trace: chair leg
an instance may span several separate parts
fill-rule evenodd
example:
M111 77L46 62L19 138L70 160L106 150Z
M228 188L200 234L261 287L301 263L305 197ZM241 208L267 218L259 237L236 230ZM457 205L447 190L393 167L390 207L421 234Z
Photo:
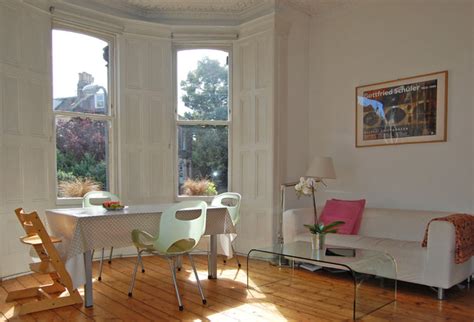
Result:
M113 247L111 247L109 256L109 260L108 262L110 265L112 261L113 251Z
M93 261L94 257L95 250L93 249L91 252L91 261Z
M99 275L98 280L101 281L101 276L103 267L104 255L104 250L105 252L104 248L102 248L101 253L100 266L99 271Z
M142 256L141 258L140 256L140 261L142 272L143 273L145 273L144 265L143 260Z
M236 254L235 249L233 245L233 240L232 242L231 237L232 236L228 235L230 246L231 244L231 248L238 265L239 268L241 268L241 264ZM226 264L226 259L225 260L224 258L223 263Z
M178 288L177 283L176 277L176 273L174 261L167 257L168 262L170 267L171 272L176 294L178 300L179 310L182 311L183 311L184 307L182 303Z
M142 259L141 260L141 255L142 251L138 251L137 260L137 261L135 264L133 273L131 283L129 289L128 296L131 297L132 297L132 292L134 287L136 276L138 266Z
M181 271L182 265L182 257L181 255L177 255L175 258L175 265L177 270L180 271Z
M203 304L206 304L207 302L205 298L203 293L201 284L195 267L194 261L190 253L188 253L188 256L193 269L196 280L200 294L202 301Z
M236 253L233 245L231 241L231 245L232 251L234 255L234 257L235 257L239 268L241 268L241 264L238 257Z

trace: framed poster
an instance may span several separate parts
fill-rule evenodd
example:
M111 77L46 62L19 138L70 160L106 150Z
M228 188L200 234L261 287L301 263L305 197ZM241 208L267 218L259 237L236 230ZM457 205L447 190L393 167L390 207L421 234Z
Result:
M360 86L356 88L356 147L362 147L414 143L435 142L447 141L447 97L448 71L434 73L384 82Z

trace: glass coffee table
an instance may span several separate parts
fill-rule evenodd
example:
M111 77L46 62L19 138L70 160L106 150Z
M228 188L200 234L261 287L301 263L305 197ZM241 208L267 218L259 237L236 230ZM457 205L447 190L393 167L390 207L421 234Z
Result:
M316 301L329 302L339 308L339 313L346 311L354 320L373 312L395 301L397 286L396 282L397 274L396 264L393 258L388 254L380 251L348 248L337 246L326 245L323 250L313 250L310 242L299 242L276 245L268 247L258 248L250 250L247 257L247 288L264 293L271 288L275 292L289 292L302 296L302 303L309 300ZM306 278L302 281L295 277L295 266L302 263L310 263L321 267L330 269L339 275L334 283L329 279L325 281L327 288L319 293L318 284L314 282L314 287L307 287L313 282ZM272 270L272 274L262 273L262 259L276 263L289 262L289 268L281 268L277 270ZM328 288L336 292L336 297L326 292ZM348 294L352 295L353 303L349 302ZM338 301L344 303L339 305Z

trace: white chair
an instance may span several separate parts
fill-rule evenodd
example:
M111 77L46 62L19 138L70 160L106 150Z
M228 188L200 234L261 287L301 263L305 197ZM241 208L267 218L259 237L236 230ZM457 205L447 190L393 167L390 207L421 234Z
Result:
M103 202L110 201L120 201L117 196L107 191L90 191L83 196L82 205L83 208L96 207L102 207ZM101 281L101 277L103 266L104 255L105 249L102 247L98 281ZM111 264L113 253L113 246L110 249L109 259L108 263ZM93 251L92 257L94 253Z
M222 206L227 207L228 212L232 220L233 225L236 226L240 219L240 214L241 196L239 193L231 192L226 192L215 196L211 203L212 206ZM233 244L235 238L233 234L229 234L221 237L228 238L232 251L235 255L235 250ZM241 266L240 261L236 255L235 256L239 269ZM223 261L226 263L226 260Z
M138 264L141 263L143 269L142 254L144 252L160 255L167 258L170 268L180 311L184 309L179 292L176 279L175 263L176 257L187 254L193 269L197 284L203 304L207 304L204 296L198 275L190 252L195 248L205 231L207 211L207 206L205 202L201 201L185 201L172 206L163 212L160 218L159 231L158 235L154 236L145 231L137 230L132 230L132 240L138 251L137 260L133 273L128 295L131 298L137 272ZM190 210L194 212L191 218L184 218L181 216L176 216L178 212L185 212ZM200 210L199 216L193 215Z

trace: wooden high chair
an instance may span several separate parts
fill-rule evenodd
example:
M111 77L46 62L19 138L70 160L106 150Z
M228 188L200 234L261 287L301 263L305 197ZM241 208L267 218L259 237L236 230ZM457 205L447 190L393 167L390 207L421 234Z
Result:
M50 236L47 232L37 213L33 212L28 214L24 213L23 208L19 208L14 211L26 233L26 236L20 237L20 241L25 244L33 246L39 257L40 262L29 264L32 271L44 274L49 274L53 282L52 284L45 285L9 292L6 302L30 298L33 301L16 305L15 310L20 315L61 307L76 304L82 303L82 299L77 289L73 289L72 280L64 265L54 244L60 242L60 239ZM49 294L63 292L67 290L69 294L64 296L53 297ZM35 297L38 300L34 301Z

